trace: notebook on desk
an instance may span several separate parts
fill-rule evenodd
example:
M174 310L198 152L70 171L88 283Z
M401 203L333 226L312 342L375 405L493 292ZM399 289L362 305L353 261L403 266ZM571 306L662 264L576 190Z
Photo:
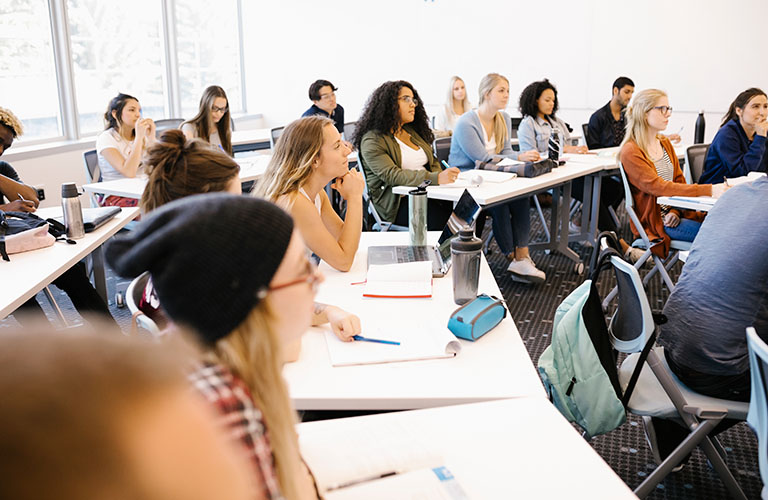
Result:
M107 206L107 207L84 208L82 209L85 232L89 233L100 227L116 216L116 215L122 211L120 207ZM63 216L61 217L56 217L55 219L63 224Z
M373 246L368 248L368 266L423 261L432 261L433 266L432 277L442 277L448 272L451 262L450 242L464 225L474 226L475 219L481 209L469 192L465 189L455 206L438 241L436 246L393 245L387 246Z

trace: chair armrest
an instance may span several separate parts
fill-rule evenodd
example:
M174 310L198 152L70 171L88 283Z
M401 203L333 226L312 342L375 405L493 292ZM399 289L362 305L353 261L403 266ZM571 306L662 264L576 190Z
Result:
M694 415L700 419L709 420L721 420L727 416L728 410L722 407L709 407L703 408L689 405L685 405L683 409L686 413Z

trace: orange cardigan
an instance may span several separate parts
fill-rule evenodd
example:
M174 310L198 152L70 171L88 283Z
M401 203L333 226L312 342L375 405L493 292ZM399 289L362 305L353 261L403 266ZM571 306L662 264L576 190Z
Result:
M712 196L712 185L687 184L679 164L676 153L667 137L659 136L662 146L666 151L673 165L674 173L672 182L663 180L657 173L654 163L638 146L634 141L627 142L620 150L620 159L629 182L634 204L634 209L646 233L651 241L660 240L659 244L655 244L652 248L653 253L664 259L668 254L671 240L664 230L663 222L660 209L657 204L657 196ZM702 221L705 214L688 210L681 210L673 208L669 211L676 213L679 217ZM636 237L640 234L632 223L631 230Z

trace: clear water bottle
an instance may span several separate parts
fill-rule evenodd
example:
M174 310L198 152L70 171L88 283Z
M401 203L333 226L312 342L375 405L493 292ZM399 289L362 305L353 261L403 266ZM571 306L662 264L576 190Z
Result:
M451 241L452 270L454 302L459 305L464 304L477 297L482 244L482 240L474 236L474 232L471 227L465 225L460 231L458 236Z
M704 144L705 126L704 110L701 110L699 113L695 123L694 140L694 144Z
M554 128L551 133L548 143L548 158L553 161L557 163L560 157L560 153L563 149L561 139L562 135L558 128Z
M64 223L66 230L67 237L71 239L79 239L85 237L85 232L81 204L79 198L80 194L75 183L63 183L61 190L62 204Z
M416 246L426 246L427 242L427 192L426 188L428 183L424 182L415 189L409 192L409 232L411 245Z

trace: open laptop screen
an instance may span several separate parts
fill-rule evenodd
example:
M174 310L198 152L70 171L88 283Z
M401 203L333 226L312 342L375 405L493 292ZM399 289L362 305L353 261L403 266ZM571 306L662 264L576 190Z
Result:
M448 220L444 229L438 241L437 248L444 262L450 260L450 242L458 233L461 228L466 225L474 228L475 220L480 210L479 206L469 192L465 189L462 195L456 204L452 213Z

